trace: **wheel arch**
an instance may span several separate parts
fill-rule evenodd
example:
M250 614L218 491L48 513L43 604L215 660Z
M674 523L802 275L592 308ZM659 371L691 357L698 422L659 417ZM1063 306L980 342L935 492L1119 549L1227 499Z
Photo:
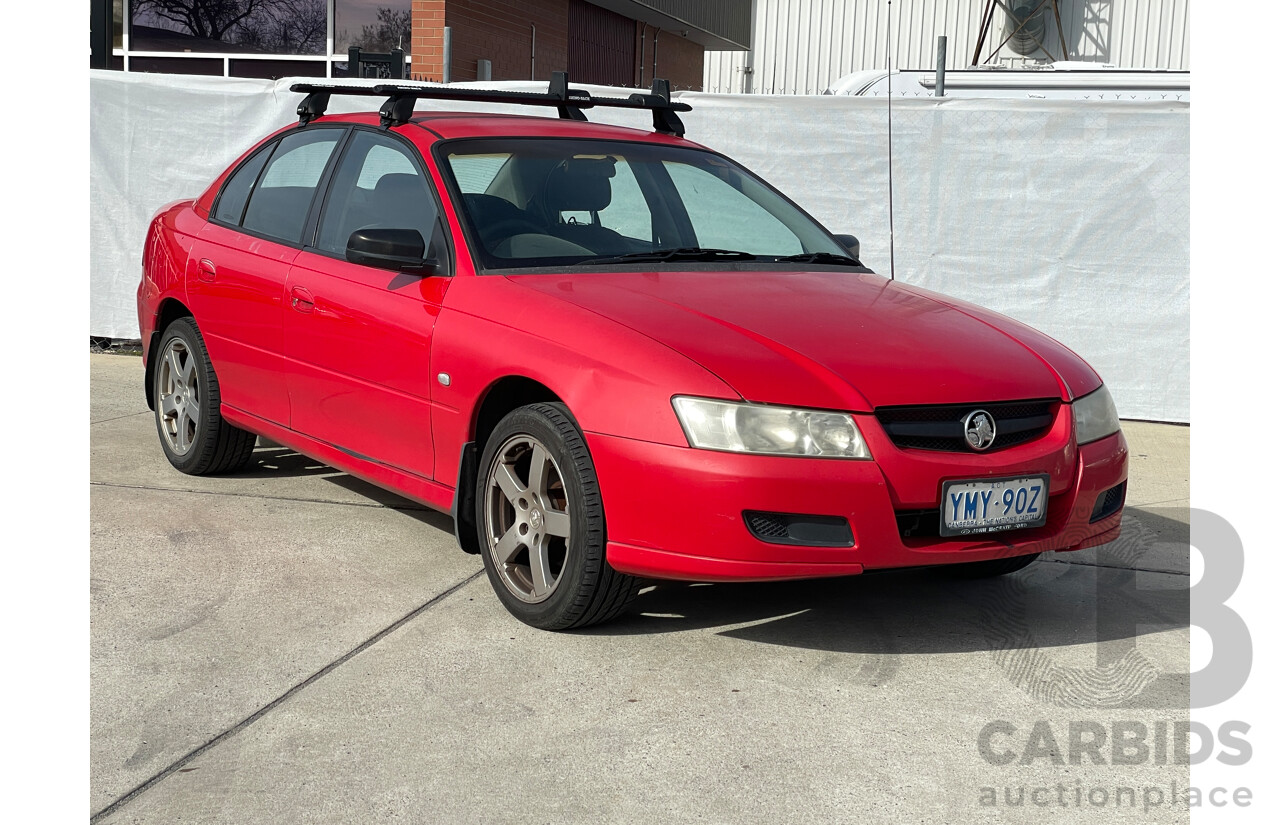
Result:
M477 477L479 456L493 431L502 418L514 410L527 405L540 402L564 402L560 395L542 382L524 375L507 374L492 382L481 395L473 410L466 440L461 451L453 507L456 537L464 552L475 554L480 552L474 514L474 494Z
M475 442L481 450L499 421L513 410L529 404L541 402L553 402L566 403L563 398L543 382L523 375L511 374L497 379L485 390L475 407L471 423L468 440Z

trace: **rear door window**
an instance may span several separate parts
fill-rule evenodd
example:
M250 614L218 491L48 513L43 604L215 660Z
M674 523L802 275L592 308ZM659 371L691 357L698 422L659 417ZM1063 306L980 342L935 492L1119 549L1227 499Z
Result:
M244 229L292 244L300 244L316 188L335 149L346 130L334 129L314 129L292 133L280 140L248 202L242 225Z

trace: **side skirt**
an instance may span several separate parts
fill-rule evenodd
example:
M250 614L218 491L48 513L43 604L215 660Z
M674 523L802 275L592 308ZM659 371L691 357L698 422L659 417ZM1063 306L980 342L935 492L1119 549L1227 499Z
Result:
M430 508L444 512L451 512L455 489L436 482L371 460L362 459L335 446L309 437L227 405L223 404L220 409L223 416L231 424L259 435L370 483L389 490Z

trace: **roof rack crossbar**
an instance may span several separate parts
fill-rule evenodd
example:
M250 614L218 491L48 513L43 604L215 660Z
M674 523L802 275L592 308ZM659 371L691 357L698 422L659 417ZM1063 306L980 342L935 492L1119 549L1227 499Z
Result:
M326 90L322 91L317 89L309 91L297 110L300 125L305 126L311 121L321 116L326 112L332 91ZM303 84L296 84L292 91L303 91L296 87Z
M567 72L554 72L546 93L502 90L380 84L372 86L332 86L309 83L293 84L290 88L292 92L308 94L298 109L300 124L304 125L324 114L331 94L387 97L380 111L383 128L402 125L412 118L414 102L419 99L437 99L527 105L555 106L561 119L587 120L582 110L597 107L648 109L652 111L654 128L658 132L680 136L684 135L684 126L676 113L693 109L687 103L671 101L668 81L655 78L650 94L636 93L624 98L594 96L583 90L569 90Z
M582 121L587 121L586 116L577 105L568 105L571 97L571 93L568 87L568 77L567 72L553 72L549 85L548 95L558 97L562 104L557 107L560 119L568 119Z
M647 108L652 109L654 130L660 133L682 136L686 130L676 111L688 111L692 108L685 104L680 108L671 103L670 85L666 79L654 78L650 94L646 95L639 93L630 95L629 100L636 101Z
M391 94L380 109L381 127L387 129L394 125L402 125L409 122L412 117L416 97L403 95Z

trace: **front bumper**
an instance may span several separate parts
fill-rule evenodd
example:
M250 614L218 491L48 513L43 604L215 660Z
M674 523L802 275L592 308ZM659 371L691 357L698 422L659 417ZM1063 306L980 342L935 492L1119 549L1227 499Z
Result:
M903 538L896 513L927 502L906 502L877 462L776 457L715 452L588 433L587 438L596 466L605 505L609 564L619 571L645 577L699 581L742 581L811 578L856 574L869 570L969 562L1052 551L1076 550L1110 542L1119 536L1122 509L1090 524L1099 496L1127 479L1127 445L1122 433L1066 451L1074 461L1056 471L1046 526L973 537ZM853 547L818 547L776 544L759 539L748 530L742 512L750 510L845 517L853 530ZM943 480L1007 476L1029 472L1037 466L1026 450L1011 451L1006 466L995 466L987 456L981 469L965 463L967 456L957 455L948 467L936 453L927 458L939 466L932 505L938 507ZM1061 462L1065 452L1059 449L1041 459Z

